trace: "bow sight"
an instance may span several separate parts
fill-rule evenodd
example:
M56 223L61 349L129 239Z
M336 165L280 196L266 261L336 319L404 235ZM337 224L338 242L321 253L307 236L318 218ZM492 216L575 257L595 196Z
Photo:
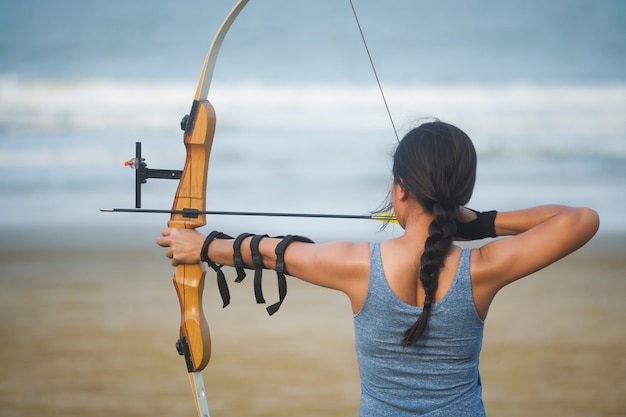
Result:
M135 157L125 162L124 165L129 167L135 169L135 208L141 208L141 185L147 182L148 178L173 179L180 179L182 174L182 170L148 169L145 160L142 156L141 147L141 142L136 142L136 146Z

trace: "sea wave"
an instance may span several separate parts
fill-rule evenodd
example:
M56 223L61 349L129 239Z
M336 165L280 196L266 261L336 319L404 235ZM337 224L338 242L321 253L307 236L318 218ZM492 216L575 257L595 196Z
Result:
M577 154L605 154L626 156L626 84L548 85L521 83L509 83L498 85L462 84L456 85L385 85L384 91L394 122L401 134L423 117L437 117L459 125L480 141L483 149L493 153L521 152L539 150L544 153L568 151ZM190 107L190 95L196 86L182 83L105 80L62 81L58 80L27 81L0 76L0 131L86 132L129 131L171 131ZM354 132L373 131L389 132L392 128L377 86L348 85L280 84L243 83L215 86L209 96L218 113L218 129L247 129Z

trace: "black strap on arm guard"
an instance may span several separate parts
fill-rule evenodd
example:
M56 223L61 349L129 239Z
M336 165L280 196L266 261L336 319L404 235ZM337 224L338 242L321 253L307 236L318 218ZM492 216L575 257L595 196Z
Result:
M218 287L223 303L223 308L230 304L230 294L225 276L222 270L223 265L218 265L209 258L208 251L209 246L214 239L232 239L232 237L217 231L212 231L206 238L202 246L200 257L201 257L201 261L207 263L217 274L217 281Z
M287 284L285 274L288 274L284 258L285 252L288 246L295 241L310 243L315 243L310 239L302 236L294 235L286 235L277 246L275 250L276 256L276 265L275 269L277 273L278 288L279 296L279 301L267 307L266 309L269 315L272 315L278 311L286 296L287 292Z

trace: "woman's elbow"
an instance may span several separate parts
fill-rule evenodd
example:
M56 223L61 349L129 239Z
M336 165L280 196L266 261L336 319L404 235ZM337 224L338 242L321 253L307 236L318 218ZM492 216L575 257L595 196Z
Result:
M594 210L590 208L586 207L575 208L575 225L579 232L581 240L581 244L585 244L589 240L595 235L599 228L600 222L599 214Z

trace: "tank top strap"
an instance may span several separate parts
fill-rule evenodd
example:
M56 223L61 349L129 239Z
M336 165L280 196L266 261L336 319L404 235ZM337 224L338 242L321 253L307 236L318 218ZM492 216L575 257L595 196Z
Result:
M387 306L393 306L398 309L405 311L410 314L414 314L415 310L420 311L421 307L412 306L407 304L400 300L392 290L387 280L383 267L379 241L370 243L371 258L370 259L370 269L368 287L365 304L374 308L375 310Z
M383 268L379 242L374 242L370 244L370 269L368 289L368 295L370 298L375 296L381 302L397 302L395 295L391 291L385 276Z
M473 305L473 299L470 272L470 249L462 249L460 259L458 264L453 282L448 292L444 297L442 301L443 301L449 298L459 301L457 300L461 299L466 302L470 300Z

